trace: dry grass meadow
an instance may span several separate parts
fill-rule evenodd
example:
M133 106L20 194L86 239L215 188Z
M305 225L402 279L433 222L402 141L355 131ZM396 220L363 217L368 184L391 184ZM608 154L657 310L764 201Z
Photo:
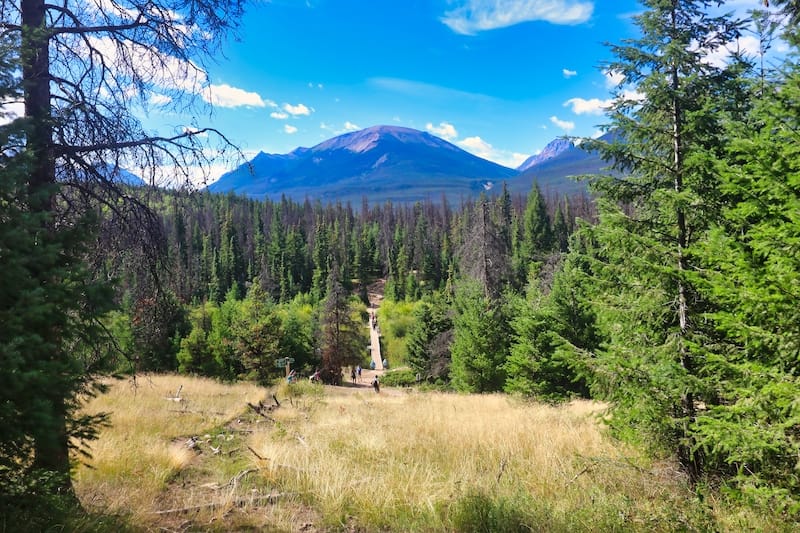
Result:
M602 406L584 401L557 407L522 402L502 395L471 396L387 389L378 394L365 387L324 388L303 383L271 391L251 385L224 385L213 381L181 376L153 376L115 383L109 393L91 402L89 411L112 411L112 424L93 445L91 465L78 468L76 486L83 504L94 511L118 515L135 530L166 531L665 531L722 529L733 531L752 522L750 517L714 518L713 504L701 506L686 488L683 478L668 464L647 463L637 452L605 437L598 415ZM274 391L282 406L257 414L246 403L271 404ZM182 402L168 400L181 385Z

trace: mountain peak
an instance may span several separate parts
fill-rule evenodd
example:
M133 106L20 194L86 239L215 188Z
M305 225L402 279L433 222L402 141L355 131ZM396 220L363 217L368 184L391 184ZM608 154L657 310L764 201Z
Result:
M315 152L333 150L347 150L354 153L365 153L387 142L398 142L405 145L424 145L436 148L455 148L453 145L428 133L405 127L385 125L378 125L372 127L344 134L324 142L311 149Z
M557 138L546 145L542 151L526 159L517 169L519 172L523 172L528 169L557 156L575 146L575 145L570 139L564 138Z

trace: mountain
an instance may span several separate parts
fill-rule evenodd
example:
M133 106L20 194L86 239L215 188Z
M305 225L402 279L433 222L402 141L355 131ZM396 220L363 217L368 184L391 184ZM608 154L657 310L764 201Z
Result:
M232 192L256 198L278 199L283 195L296 200L317 199L324 201L359 201L365 197L371 202L410 202L429 199L438 202L444 195L454 202L506 184L511 192L527 194L535 180L544 191L561 195L586 192L585 184L569 178L575 175L598 173L605 165L596 154L586 152L567 139L555 139L538 154L528 159L517 169L511 169L475 156L440 138L414 129L391 126L376 126L335 137L310 148L298 148L287 154L260 153L247 163L223 175L208 187L208 191L221 193Z
M544 191L552 191L561 194L578 194L586 191L586 183L572 178L583 175L604 173L608 164L601 159L598 153L586 151L567 139L556 139L550 143L538 154L528 159L517 169L520 173L517 179L509 183L509 189L513 192L520 192L524 193L530 190L531 185L535 180ZM617 137L616 132L608 132L599 138L604 141L613 142Z
M557 156L570 149L575 148L575 144L567 138L558 138L547 144L541 152L530 157L523 162L516 170L522 172L529 169Z
M213 192L233 192L259 198L278 198L283 194L294 199L317 198L324 201L337 200L359 200L365 196L371 201L412 201L430 199L438 201L444 193L452 199L469 196L517 176L517 171L488 161L471 154L446 141L427 133L408 128L389 126L376 126L336 137L309 148L299 148L287 154L272 154L260 153L247 164L225 174L207 188Z

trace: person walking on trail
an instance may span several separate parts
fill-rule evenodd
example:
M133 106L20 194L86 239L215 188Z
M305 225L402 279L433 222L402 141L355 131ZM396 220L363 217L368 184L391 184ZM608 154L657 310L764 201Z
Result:
M376 393L380 393L380 385L378 376L377 375L373 377L372 384L372 385Z
M359 363L359 365L356 368L357 378L357 380L360 384L361 380L362 372L362 368Z
M356 372L355 368L351 368L351 380L354 385L356 382Z

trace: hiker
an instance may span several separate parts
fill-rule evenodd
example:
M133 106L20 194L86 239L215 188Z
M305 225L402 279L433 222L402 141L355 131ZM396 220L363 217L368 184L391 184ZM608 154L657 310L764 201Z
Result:
M309 378L309 380L313 383L319 383L321 380L320 375L320 371L317 369Z
M351 368L351 380L354 385L356 382L356 372L355 368Z
M362 372L362 368L359 363L356 369L357 375L357 380L360 384L361 380Z
M377 375L373 377L372 384L372 385L376 393L380 393L380 385L378 376Z
M376 369L376 364L374 360L372 360L370 364L371 371Z
M389 368L389 364L387 359L385 357L382 361L382 365L384 369L388 369Z

